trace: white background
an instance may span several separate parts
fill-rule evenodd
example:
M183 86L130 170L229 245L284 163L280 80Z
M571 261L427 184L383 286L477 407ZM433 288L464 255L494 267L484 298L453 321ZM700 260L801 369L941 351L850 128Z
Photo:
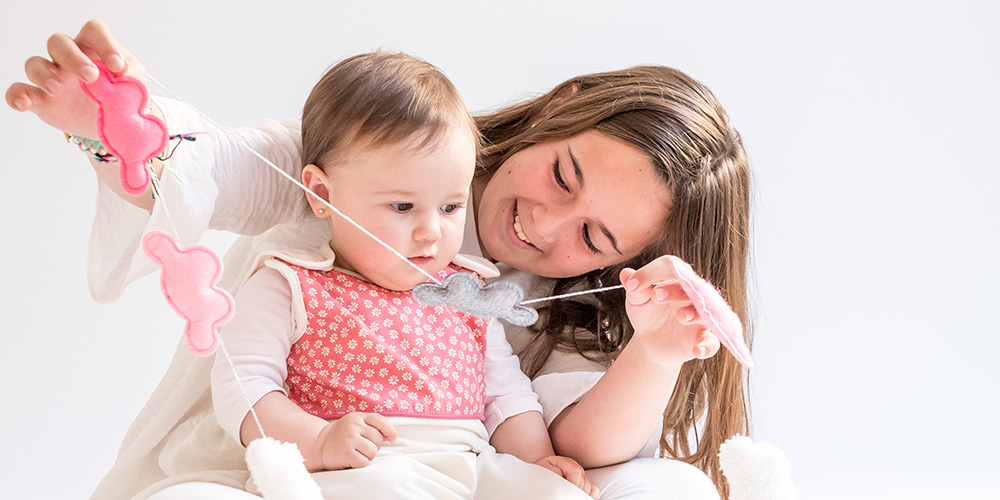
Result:
M998 265L1000 62L1000 9L995 2L835 2L808 6L795 2L519 2L438 2L429 7L402 0L364 8L357 2L235 2L231 3L142 1L34 2L5 0L0 29L0 85L23 79L23 60L44 50L48 35L59 30L75 35L86 19L101 17L159 80L222 124L244 126L297 116L309 89L329 64L348 55L381 47L413 52L439 66L455 81L472 110L487 110L545 90L574 75L647 63L676 66L711 86L745 139L755 171L754 256L756 327L753 415L756 437L784 449L803 499L934 498L998 498L1000 487L996 354L1000 347ZM93 213L95 178L81 154L34 116L0 109L0 203L3 271L0 292L0 499L85 499L112 463L121 437L168 364L183 326L159 295L156 276L135 283L116 304L97 305L90 300L84 275L86 246ZM229 238L213 235L207 242L222 252Z

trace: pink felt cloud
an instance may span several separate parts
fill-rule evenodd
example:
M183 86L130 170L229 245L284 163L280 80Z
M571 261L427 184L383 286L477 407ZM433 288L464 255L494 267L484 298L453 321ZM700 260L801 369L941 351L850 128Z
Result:
M705 321L706 325L711 331L742 365L748 368L753 366L750 352L744 341L742 325L736 313L731 309L718 291L708 282L702 278L693 270L689 264L678 258L668 259L684 291L691 300L700 317Z
M236 308L231 294L215 286L222 274L222 262L218 255L210 248L200 245L192 245L182 249L170 235L161 231L151 231L143 237L142 246L147 256L162 269L161 278L161 287L168 303L186 322L185 335L188 347L197 356L208 356L214 352L218 343L216 329L230 320Z
M126 192L135 195L145 192L150 183L151 175L145 164L164 150L168 142L167 128L161 119L144 112L148 97L148 92L144 84L134 78L126 76L115 76L100 61L94 61L99 70L99 78L92 83L80 82L81 89L99 105L97 127L100 138L105 148L118 159L120 166L120 180Z

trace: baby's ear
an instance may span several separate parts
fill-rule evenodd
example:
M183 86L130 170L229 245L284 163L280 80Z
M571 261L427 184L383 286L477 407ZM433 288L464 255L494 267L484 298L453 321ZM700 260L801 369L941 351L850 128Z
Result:
M307 194L307 200L311 207L315 215L319 218L324 218L330 215L330 210L317 197L321 198L324 201L329 201L329 192L326 185L328 177L322 169L312 163L304 167L302 173L302 183L314 194Z

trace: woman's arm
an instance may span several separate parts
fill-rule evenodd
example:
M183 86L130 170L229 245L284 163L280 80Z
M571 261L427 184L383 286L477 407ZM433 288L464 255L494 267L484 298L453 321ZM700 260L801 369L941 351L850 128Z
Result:
M550 423L549 430L557 453L574 458L587 468L604 466L625 461L635 457L656 430L671 395L682 365L690 359L711 357L719 350L719 342L701 323L683 290L677 283L653 285L675 277L668 262L661 257L638 271L624 270L620 279L626 286L626 308L635 332L632 339L605 374L577 403L566 408Z
M166 122L170 134L187 133L205 134L192 143L184 141L169 161L169 166L188 178L185 195L179 202L196 205L192 210L205 220L205 227L245 234L257 234L279 223L300 221L305 211L304 194L295 186L254 153L258 153L280 170L298 180L300 173L300 131L297 121L283 125L267 121L258 129L229 129L217 127L191 107L158 98L149 111ZM9 106L20 111L31 111L50 126L68 134L96 139L98 107L81 89L77 81L93 82L97 77L97 68L91 60L101 61L118 76L127 75L146 82L141 65L116 39L101 21L95 19L85 24L75 39L59 32L48 40L49 59L34 56L26 62L25 71L30 83L14 83L7 90L6 99ZM129 203L150 212L156 204L149 194L129 195L120 187L116 162L104 163L90 160L99 178L117 195ZM152 166L155 174L162 180L165 163L154 159Z

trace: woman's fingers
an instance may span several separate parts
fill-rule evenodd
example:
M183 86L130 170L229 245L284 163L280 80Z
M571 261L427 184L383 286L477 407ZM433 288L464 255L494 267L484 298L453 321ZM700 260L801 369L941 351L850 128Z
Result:
M53 63L46 59L38 56L33 56L26 61L25 66L25 74L29 81L42 90L51 94L56 93L65 83L58 73L58 69Z
M12 108L18 111L29 111L36 103L40 102L46 98L45 92L34 86L23 83L14 83L8 89L5 96L7 104Z
M52 63L70 75L90 83L96 80L99 75L98 69L91 61L89 55L84 53L83 49L74 40L64 33L56 33L49 38L47 46Z
M692 353L696 359L706 359L715 355L721 347L718 337L713 334L708 330L704 330L695 345Z
M75 39L76 45L92 50L98 59L102 61L110 70L116 74L126 69L125 56L120 45L103 22L99 20L91 20L84 25Z

